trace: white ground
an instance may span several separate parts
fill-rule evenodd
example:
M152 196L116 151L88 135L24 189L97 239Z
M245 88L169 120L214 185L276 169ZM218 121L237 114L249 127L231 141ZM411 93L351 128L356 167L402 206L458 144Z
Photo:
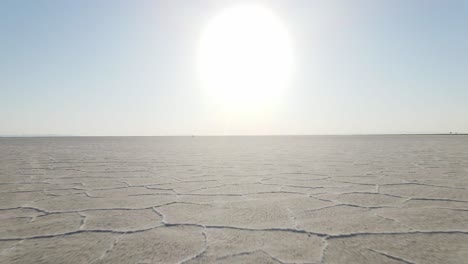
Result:
M468 263L468 136L344 136L340 137L194 137L154 138L84 138L0 139L0 263L290 263Z

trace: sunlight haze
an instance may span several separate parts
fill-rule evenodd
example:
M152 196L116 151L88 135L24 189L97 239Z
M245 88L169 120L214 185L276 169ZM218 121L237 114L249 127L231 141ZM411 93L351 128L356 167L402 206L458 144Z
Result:
M1 1L0 10L0 135L195 135L359 134L468 132L468 1L200 1L84 1L41 1Z

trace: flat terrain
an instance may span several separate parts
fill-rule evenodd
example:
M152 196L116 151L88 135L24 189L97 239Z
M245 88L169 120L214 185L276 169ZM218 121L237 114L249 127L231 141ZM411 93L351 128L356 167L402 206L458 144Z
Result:
M85 138L0 138L0 263L445 263L468 263L468 136L300 136L294 137L209 137Z

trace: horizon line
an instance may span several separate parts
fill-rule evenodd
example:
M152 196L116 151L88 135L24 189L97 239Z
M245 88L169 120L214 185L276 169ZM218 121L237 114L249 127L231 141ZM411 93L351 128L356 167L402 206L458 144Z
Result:
M225 134L227 135L219 134L185 134L163 135L70 135L48 134L43 135L39 134L27 135L29 134L21 135L0 135L0 138L61 138L84 137L264 137L299 136L297 137L304 136L391 136L409 136L411 135L418 136L445 135L453 136L460 135L468 135L468 133L456 133L450 133L360 133L338 134Z

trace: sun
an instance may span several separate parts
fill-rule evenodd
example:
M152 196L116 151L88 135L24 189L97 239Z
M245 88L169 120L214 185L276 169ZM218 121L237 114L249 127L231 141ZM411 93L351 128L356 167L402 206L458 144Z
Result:
M266 7L258 5L247 4L227 8L213 18L202 33L198 52L199 76L205 93L211 101L230 111L250 111L267 107L279 99L287 87L291 77L293 60L291 40L287 30L280 19Z

